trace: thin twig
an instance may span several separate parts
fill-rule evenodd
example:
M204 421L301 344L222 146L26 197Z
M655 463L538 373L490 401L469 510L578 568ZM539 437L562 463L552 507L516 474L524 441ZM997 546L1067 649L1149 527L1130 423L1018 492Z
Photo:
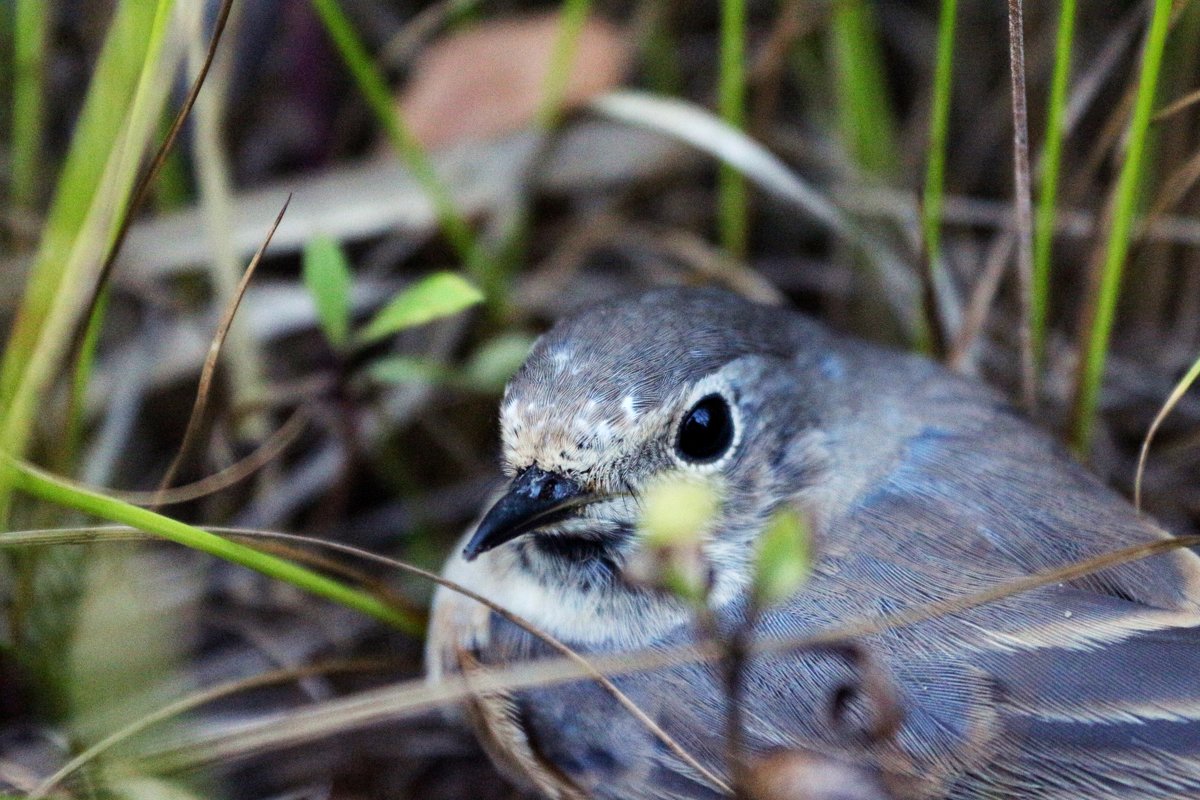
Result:
M451 677L437 684L416 680L326 703L321 707L291 714L284 720L274 718L194 737L150 757L157 759L167 758L174 769L233 757L250 752L312 740L336 731L393 719L471 698L472 694L520 690L566 683L592 676L590 670L566 659L553 658L479 671L468 686L464 679ZM1024 592L1067 581L1072 581L1099 571L1180 548L1200 546L1200 535L1140 544L1054 570L1015 580L979 593L917 606L902 612L861 619L810 635L755 642L752 653L775 653L842 645L849 639L871 635L962 612ZM610 676L658 670L688 663L711 662L721 657L722 651L714 642L706 642L598 656L590 660L591 668Z
M291 201L289 194L266 236L247 267L218 325L204 362L193 407L179 450L164 475L159 487L159 492L165 492L170 486L180 466L190 451L203 420L221 347L227 335L245 292ZM161 501L154 501L152 508L161 505Z
M113 747L158 723L231 695L248 690L301 679L311 676L336 672L361 671L386 668L386 663L362 659L353 661L340 661L307 665L273 670L248 677L220 683L161 707L136 719L83 750L31 790L27 800L39 800L79 769Z
M651 718L603 673L595 668L589 660L553 635L524 618L466 587L434 573L398 560L338 542L297 535L271 532L269 537L316 545L382 564L433 582L483 605L504 619L544 642L585 671L585 676L594 680L681 760L726 794L731 793L730 785L704 766ZM232 535L267 537L266 532L231 531Z
M1023 11L1022 0L1008 0L1008 22L1013 121L1013 159L1017 245L1017 272L1019 289L1021 390L1022 402L1027 412L1032 416L1036 411L1037 393L1032 327L1033 218L1026 96Z
M293 444L311 421L311 413L303 406L296 409L283 424L247 456L215 473L183 486L144 492L102 489L105 494L132 504L148 507L155 506L167 506L203 498L224 490L244 480L274 460Z
M331 716L342 727L367 724L467 699L479 691L496 692L534 688L582 679L650 671L690 663L711 662L721 657L723 651L711 640L691 644L604 655L590 659L550 659L481 671L469 687L463 679L448 678L434 686L418 680L328 703L321 707L291 715L283 724L278 718L244 725L234 732L217 731L211 737L197 737L174 749L178 753L186 752L186 765L237 755L236 748L255 749L310 740L329 733L328 726ZM1200 536L1186 536L1138 544L1058 568L1011 581L978 593L922 604L903 611L856 620L809 635L757 641L750 648L751 654L775 653L844 645L847 641L953 615L1046 586L1073 581L1110 568L1179 549L1200 546ZM292 539L335 549L384 563L436 582L504 614L510 613L466 588L424 570L346 545L287 534L242 529L212 528L213 532L250 537ZM0 546L47 543L18 532L0 538ZM78 529L92 532L87 541L102 539L107 531L126 538L132 528L94 528Z
M1153 116L1153 121L1157 123L1161 122L1185 110L1195 104L1200 102L1200 89L1196 89L1175 101L1171 103Z
M1000 284L1006 265L1011 257L1015 242L1013 231L1004 231L997 236L984 261L982 273L973 287L963 315L962 321L946 359L947 366L959 372L965 369L975 342L983 328Z
M616 699L619 703L682 761L727 795L731 793L731 787L688 752L586 658L554 636L527 620L468 588L434 573L392 558L343 543L294 534L238 528L212 527L210 531L237 538L278 540L321 547L385 565L435 583L483 605L509 622L549 645L581 670L580 676L593 679ZM90 535L77 540L65 540L60 543L81 543L114 538L145 538L133 529L122 526L57 529L65 531L73 530ZM49 531L12 532L0 539L0 546L25 546L50 543ZM109 532L116 533L112 538L103 535Z
M1134 483L1134 504L1137 509L1141 510L1142 492L1142 485L1146 463L1151 443L1161 424L1200 375L1200 359L1197 359L1172 390L1153 420L1147 431L1140 448Z

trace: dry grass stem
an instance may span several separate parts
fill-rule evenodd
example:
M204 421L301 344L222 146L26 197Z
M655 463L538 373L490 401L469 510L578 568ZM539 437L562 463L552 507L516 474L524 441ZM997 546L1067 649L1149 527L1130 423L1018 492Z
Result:
M178 470L194 444L205 414L220 351L250 281L286 211L291 199L290 194L280 210L271 228L247 267L219 322L202 368L194 403L179 450L161 480L159 492L168 490ZM161 505L162 500L150 504L154 507Z
M571 658L547 659L500 668L482 670L469 681L453 677L433 685L419 680L332 701L276 719L246 723L221 731L193 736L151 756L154 761L165 761L171 768L184 768L313 740L333 733L427 711L436 707L465 700L478 693L495 693L547 686L601 675L609 677L719 659L724 651L718 644L704 640L693 645L602 655L586 660L586 666ZM960 613L1028 591L1059 583L1073 581L1103 570L1184 547L1200 547L1200 536L1188 536L1140 544L1004 584L982 592L914 607L905 611L855 621L807 636L757 641L751 646L754 653L773 653L840 646L860 638ZM405 565L404 570L435 580L433 574ZM464 595L477 599L467 589ZM460 589L444 583L455 592Z
M1021 390L1022 402L1027 412L1033 416L1037 402L1037 385L1032 330L1033 214L1027 119L1023 9L1021 0L1008 0L1008 21L1013 123L1013 161L1017 248L1017 274L1019 287Z

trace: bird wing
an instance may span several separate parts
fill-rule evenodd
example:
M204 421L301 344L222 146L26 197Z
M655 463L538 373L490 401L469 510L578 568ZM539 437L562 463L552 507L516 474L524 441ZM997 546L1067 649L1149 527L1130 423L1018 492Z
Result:
M1200 602L1195 555L1184 550L1109 569L1067 585L1048 586L959 614L885 632L868 640L868 646L890 669L909 718L896 739L922 771L948 779L946 791L952 798L1156 798L1200 796ZM953 382L940 390L947 407L938 411L938 396L925 398L930 418L939 419L905 440L890 472L821 530L812 580L799 596L764 622L779 636L897 613L991 589L1010 581L1166 535L1064 455L1057 454L1019 417L953 396ZM778 673L770 680L786 684L789 678Z
M1001 636L992 647L977 647L969 657L995 681L999 729L988 764L964 776L957 784L952 797L1027 797L1050 800L1084 797L1135 799L1200 797L1200 618L1190 614L1154 610L1128 601L1061 587L1048 591L1042 619L1027 614L1027 629L1021 637ZM1069 623L1075 622L1090 634L1082 637Z
M906 401L920 405L919 417L926 422L894 444L889 467L832 521L821 544L835 554L860 548L884 560L893 558L930 571L961 569L962 589L981 587L1007 575L1027 575L1072 564L1139 543L1167 539L1170 535L1136 510L1011 407L988 396L980 386L942 376ZM1161 608L1200 611L1200 556L1182 549L1116 567L1077 581L1080 587Z

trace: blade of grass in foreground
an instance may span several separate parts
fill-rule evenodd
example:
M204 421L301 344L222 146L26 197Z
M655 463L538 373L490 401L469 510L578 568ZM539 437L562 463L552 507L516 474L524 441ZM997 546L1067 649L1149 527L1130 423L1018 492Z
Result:
M46 0L16 0L13 12L14 18L12 47L13 59L13 86L11 146L11 195L14 207L31 208L36 201L43 116L42 99L47 23L51 3Z
M561 116L563 103L574 66L579 37L591 8L591 0L565 0L556 38L537 116L538 124L544 128L551 129L557 125Z
M1044 355L1049 299L1051 268L1051 258L1064 133L1064 114L1068 100L1068 89L1075 20L1076 0L1061 0L1059 24L1056 37L1055 60L1047 111L1046 131L1042 154L1042 170L1035 228L1033 280L1030 315L1032 344L1036 361L1040 364Z
M415 636L422 635L422 626L418 621L369 593L356 589L283 559L234 542L193 526L78 486L19 461L9 459L6 463L0 460L0 470L6 471L16 488L40 499L110 521L126 525L249 568L365 614Z
M437 683L420 678L321 702L278 716L214 730L192 730L146 757L153 769L192 769L210 763L219 763L251 751L259 753L297 745L378 722L391 721L486 693L518 691L588 678L587 669L564 658L548 658L479 671L469 679L450 674ZM929 602L888 614L859 618L797 637L761 638L752 645L755 653L780 653L819 648L963 612L1042 587L1065 582L1176 549L1200 545L1200 537L1192 536L1144 543L1056 569L1013 580L981 592ZM591 656L589 667L609 677L655 670L686 663L711 662L722 656L723 650L708 640L666 648L661 647Z
M1171 15L1171 0L1154 0L1152 16L1143 52L1138 85L1125 156L1112 202L1112 221L1097 289L1084 310L1086 324L1082 325L1082 352L1075 390L1073 414L1073 445L1079 454L1086 456L1090 449L1101 386L1124 265L1131 245L1148 130L1150 125Z
M941 0L934 81L932 93L928 157L922 204L922 242L923 260L921 308L917 317L922 323L918 329L917 342L919 349L927 354L942 357L947 353L948 333L944 328L938 302L938 289L942 267L941 244L941 219L944 202L946 159L952 89L954 42L958 0Z
M17 458L26 451L39 409L38 401L57 374L123 212L129 199L143 152L152 135L164 105L172 71L165 42L173 4L170 0L148 3L143 0L125 0L115 10L62 171L11 334L0 362L0 452ZM10 490L0 473L0 528L8 521Z

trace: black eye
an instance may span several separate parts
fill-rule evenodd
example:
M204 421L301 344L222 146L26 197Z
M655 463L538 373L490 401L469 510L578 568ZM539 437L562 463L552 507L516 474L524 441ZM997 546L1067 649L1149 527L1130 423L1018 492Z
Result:
M716 393L700 399L685 416L680 426L676 446L677 451L682 458L693 463L704 463L714 461L723 455L733 442L734 428L731 410L725 399Z

